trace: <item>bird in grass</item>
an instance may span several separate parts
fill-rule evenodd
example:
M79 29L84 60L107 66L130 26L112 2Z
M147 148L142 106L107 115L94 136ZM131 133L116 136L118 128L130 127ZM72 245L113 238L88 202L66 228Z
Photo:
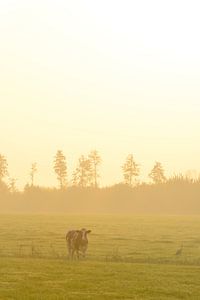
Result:
M183 249L183 245L181 245L181 246L176 252L176 256L180 256L182 253Z

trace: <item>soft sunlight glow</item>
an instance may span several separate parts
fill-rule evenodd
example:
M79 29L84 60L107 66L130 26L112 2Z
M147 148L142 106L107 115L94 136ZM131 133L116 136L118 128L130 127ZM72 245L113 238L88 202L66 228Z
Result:
M200 6L199 1L131 1L111 0L95 1L89 0L59 1L39 0L35 1L15 0L0 1L0 34L1 38L0 57L0 97L1 153L8 158L10 175L18 179L17 184L22 186L27 182L31 163L36 161L38 165L37 181L45 185L55 184L56 180L53 170L53 156L60 147L67 156L70 176L75 167L78 157L96 148L101 154L103 160L101 184L105 185L123 180L120 176L120 167L128 153L133 153L137 162L141 164L144 178L156 159L161 161L169 174L176 172L185 172L189 169L200 170L200 142L199 138L200 118L200 85L200 44L199 33L200 23L199 12Z

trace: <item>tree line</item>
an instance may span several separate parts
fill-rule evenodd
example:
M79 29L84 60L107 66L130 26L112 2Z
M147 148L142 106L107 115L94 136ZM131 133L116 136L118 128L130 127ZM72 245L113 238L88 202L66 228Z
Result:
M104 187L100 186L101 169L102 159L98 151L94 150L87 155L81 155L78 160L74 172L70 172L71 176L69 176L68 163L63 151L58 150L52 160L52 168L57 178L57 183L56 187L43 187L37 184L36 176L38 171L38 167L36 163L31 164L29 172L29 181L25 186L22 192L16 188L16 178L10 178L8 170L8 163L6 157L0 154L0 212L11 213L43 213L83 213L87 214L94 213L115 213L119 214L123 213L152 214L156 213L167 214L200 214L200 178L193 179L190 174L186 175L178 174L167 178L163 167L160 162L155 162L148 174L150 181L144 182L140 180L141 165L136 162L132 154L127 155L119 168L121 167L122 181L113 185Z
M81 155L78 160L77 165L73 173L70 182L68 176L68 171L67 160L62 150L58 150L55 155L53 161L53 169L57 178L58 186L61 190L65 189L69 186L74 186L84 188L89 187L98 188L99 186L100 173L99 168L102 163L102 159L101 156L97 150L93 150L87 155ZM140 169L140 165L135 161L133 154L128 154L124 162L121 166L121 170L123 178L123 183L129 187L133 187L139 184ZM9 176L7 159L4 155L0 154L0 190L4 190L7 189L12 192L17 191L16 183L16 179ZM165 175L164 168L160 162L156 161L153 167L149 172L148 176L152 183L157 184L164 183L167 179ZM30 174L30 181L25 187L32 187L36 186L35 181L35 177L38 171L37 163L33 162L31 165L29 176ZM8 183L5 182L8 177Z

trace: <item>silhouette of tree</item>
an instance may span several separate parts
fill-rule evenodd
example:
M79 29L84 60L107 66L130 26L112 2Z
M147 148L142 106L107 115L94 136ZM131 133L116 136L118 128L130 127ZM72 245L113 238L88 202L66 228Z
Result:
M92 185L96 188L98 187L98 183L97 180L100 176L98 172L98 167L101 163L102 162L101 158L99 154L96 150L92 150L94 151L91 151L88 157L90 161L91 169Z
M2 193L6 193L8 191L8 187L6 183L5 184L4 179L8 174L8 164L6 158L2 155L0 153L0 192Z
M124 180L125 184L128 184L129 186L133 186L134 182L135 182L137 177L138 177L140 172L139 165L135 162L132 154L129 154L126 159L125 163L122 166Z
M166 181L166 178L164 174L164 170L161 163L159 162L155 162L155 164L153 168L149 174L150 179L156 184L162 183Z
M67 182L67 171L66 158L61 150L58 150L55 157L54 162L54 170L57 175L57 177L60 187L60 189L66 188Z
M16 193L17 192L16 181L17 181L16 178L9 178L9 191L12 193Z
M37 169L37 164L36 163L32 163L31 168L30 176L31 178L31 185L33 188L34 184L35 174L36 174L38 170Z
M79 158L79 161L78 166L76 169L73 174L73 180L72 178L73 185L82 187L86 187L91 186L92 180L91 161L83 155Z
M0 153L0 180L1 182L4 178L4 177L8 175L8 164L6 158L2 155Z

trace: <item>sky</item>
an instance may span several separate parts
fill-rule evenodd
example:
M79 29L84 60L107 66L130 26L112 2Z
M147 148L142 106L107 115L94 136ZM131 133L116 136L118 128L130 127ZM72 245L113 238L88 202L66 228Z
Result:
M199 33L200 23L199 12L200 6L199 1L191 1L108 0L95 1L39 0L0 0L0 35L1 39L0 54L0 153L8 159L10 177L17 179L17 185L21 187L30 180L29 176L31 164L36 161L38 165L37 184L49 186L56 185L56 177L53 170L53 161L57 149L62 149L68 161L69 181L81 154L86 154L96 148L102 156L101 177L100 182L102 186L122 181L121 166L129 153L133 154L135 159L141 166L141 175L144 180L156 161L161 161L168 177L175 173L192 171L200 174L200 117L200 44Z

